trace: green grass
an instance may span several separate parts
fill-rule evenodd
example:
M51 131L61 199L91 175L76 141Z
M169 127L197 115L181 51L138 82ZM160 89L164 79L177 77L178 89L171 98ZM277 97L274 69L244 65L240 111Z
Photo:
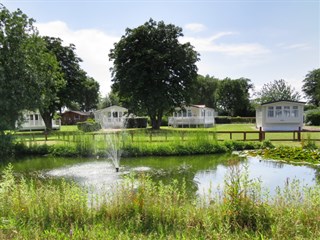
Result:
M148 175L140 175L137 179L131 175L111 191L107 190L104 194L89 198L88 189L84 189L73 183L61 181L61 183L19 180L14 177L13 171L10 165L4 171L0 181L0 239L7 239L284 239L320 239L320 187L303 187L295 180L288 182L283 190L279 190L273 197L261 188L260 182L249 179L246 168L240 169L235 162L231 162L225 182L225 188L220 190L217 194L208 193L205 198L190 198L187 194L184 183L173 180L168 185L151 181Z

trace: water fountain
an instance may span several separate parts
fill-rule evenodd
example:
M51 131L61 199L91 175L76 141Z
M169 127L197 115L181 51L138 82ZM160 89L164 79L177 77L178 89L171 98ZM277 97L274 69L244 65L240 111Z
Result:
M108 158L111 160L117 172L119 172L120 166L120 160L123 146L125 138L125 132L124 130L126 126L127 121L127 117L126 112L124 112L123 108L116 106L111 106L108 111L99 110L94 113L96 122L98 122L104 130L108 131L105 136L106 144L106 150Z
M106 147L107 154L109 159L112 160L114 166L116 170L116 172L119 172L120 164L120 160L122 152L123 143L124 139L123 131L119 132L111 132L107 134L106 135L106 139L107 149Z

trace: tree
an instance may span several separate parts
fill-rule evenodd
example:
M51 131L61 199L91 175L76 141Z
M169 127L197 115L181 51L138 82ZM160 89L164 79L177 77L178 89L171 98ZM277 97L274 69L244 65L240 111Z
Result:
M217 98L218 110L224 114L231 116L247 116L249 112L251 107L249 97L250 99L250 95L249 91L253 88L253 84L250 84L251 80L245 78L235 79L226 78L219 81L217 92Z
M116 92L112 89L111 88L111 92L107 94L107 96L101 100L99 108L101 109L104 108L109 107L115 105L121 106L120 100L119 97Z
M112 69L113 83L113 87L119 95L120 99L128 109L136 113L142 113L146 114L150 117L152 128L156 130L160 128L162 116L174 108L190 102L192 84L195 80L197 76L197 68L195 63L199 60L197 53L189 43L183 44L179 42L178 38L183 36L182 29L171 24L166 25L163 21L157 22L151 19L148 22L134 29L126 29L125 35L121 37L120 41L114 45L114 49L110 51L109 58L114 61L114 65Z
M191 102L195 104L203 104L209 107L215 108L216 107L217 97L216 97L219 79L205 75L207 76L198 75L197 79L194 84L194 88Z
M64 107L72 108L76 107L83 111L89 111L96 108L99 100L99 84L92 78L87 76L87 74L80 66L81 59L76 56L75 47L72 43L68 46L63 46L61 38L44 37L43 38L46 43L46 47L49 52L54 55L58 62L59 63L60 73L65 83L52 86L51 92L47 92L47 94L55 93L56 98L51 98L51 102L46 110L47 114L41 117L49 117L49 111L51 120L45 121L47 129L50 130L53 116L56 111L60 111Z
M99 84L92 78L88 77L86 72L81 68L80 63L83 61L76 55L75 50L76 50L75 45L71 44L67 46L63 46L63 41L59 38L55 38L46 36L44 39L46 41L48 50L55 55L59 63L60 68L66 83L65 87L60 90L58 94L59 102L59 110L66 106L67 107L71 107L78 103L80 108L89 110L96 107L99 97L98 93L99 89ZM90 104L88 97L85 101L86 96L90 97ZM89 105L84 106L87 102Z
M285 100L294 101L299 101L301 98L300 94L293 88L285 81L285 80L281 79L279 80L275 80L272 82L264 84L260 92L257 93L258 97L259 97L257 102L262 103Z
M0 4L0 133L7 129L15 129L15 124L21 117L22 110L27 109L33 109L38 97L37 93L41 90L41 84L37 79L33 78L33 73L32 65L29 61L30 52L35 52L34 49L37 46L34 44L35 38L31 37L38 34L33 25L34 20L27 17L22 11L18 10L11 13L10 11Z
M85 81L83 83L84 85L82 91L82 95L81 95L79 100L80 108L81 111L85 111L87 112L93 109L96 109L98 105L99 101L99 83L92 78L90 77L86 77Z
M320 106L320 67L319 69L315 69L307 74L303 82L304 83L302 89L304 93L305 93L309 100L309 102L317 106Z
M37 98L34 104L34 108L38 109L44 121L47 131L52 131L52 120L55 114L60 101L58 97L58 92L66 86L66 82L62 75L60 67L55 55L48 51L46 47L46 43L41 37L35 36L34 39L34 43L36 47L32 49L34 50L27 57L32 67L32 73L33 79L37 79L37 82L41 83L41 87L37 93Z

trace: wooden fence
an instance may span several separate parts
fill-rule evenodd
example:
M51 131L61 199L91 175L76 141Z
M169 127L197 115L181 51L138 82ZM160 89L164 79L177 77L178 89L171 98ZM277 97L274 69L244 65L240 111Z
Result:
M139 141L161 142L168 141L173 138L177 140L185 141L194 137L203 137L207 136L207 139L216 139L220 141L225 140L250 141L263 141L267 139L271 141L302 141L302 139L309 139L315 141L320 141L320 130L303 130L299 129L294 131L264 131L260 130L244 131L214 131L200 132L201 135L196 136L198 132L186 131L150 131L142 132L128 131L128 136L132 142ZM72 142L77 140L77 136L82 135L82 132L54 132L49 135L39 132L30 132L26 133L20 133L16 134L17 139L21 141L65 141ZM99 132L97 133L86 133L85 135L93 139L91 140L105 139L110 132ZM114 134L120 134L118 131Z

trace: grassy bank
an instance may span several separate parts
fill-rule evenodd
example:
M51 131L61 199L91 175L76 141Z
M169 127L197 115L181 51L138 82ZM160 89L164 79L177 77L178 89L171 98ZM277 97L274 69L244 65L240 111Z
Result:
M7 239L320 239L320 187L308 188L301 188L296 181L288 182L285 188L272 197L262 190L259 182L250 180L245 169L240 169L235 162L231 162L228 175L225 180L225 188L215 195L208 194L208 199L190 199L183 185L174 180L168 185L151 181L147 175L141 175L137 183L133 176L129 177L113 191L108 191L104 194L92 198L88 197L88 190L80 188L78 185L67 182L55 183L44 183L37 181L16 180L10 167L5 170L0 182L0 239Z
M260 148L262 143L258 142L228 141L217 141L214 134L209 135L203 131L192 132L185 135L175 131L162 131L157 133L146 131L135 131L134 135L127 132L117 132L100 135L98 134L94 135L81 133L74 135L67 140L58 142L54 144L49 145L45 143L40 144L35 141L19 141L15 146L15 151L17 155L30 155L35 154L40 155L51 154L57 156L85 156L108 156L108 153L111 148L121 149L123 156L133 157L134 156L160 156L210 154L231 152L235 150L256 149Z

